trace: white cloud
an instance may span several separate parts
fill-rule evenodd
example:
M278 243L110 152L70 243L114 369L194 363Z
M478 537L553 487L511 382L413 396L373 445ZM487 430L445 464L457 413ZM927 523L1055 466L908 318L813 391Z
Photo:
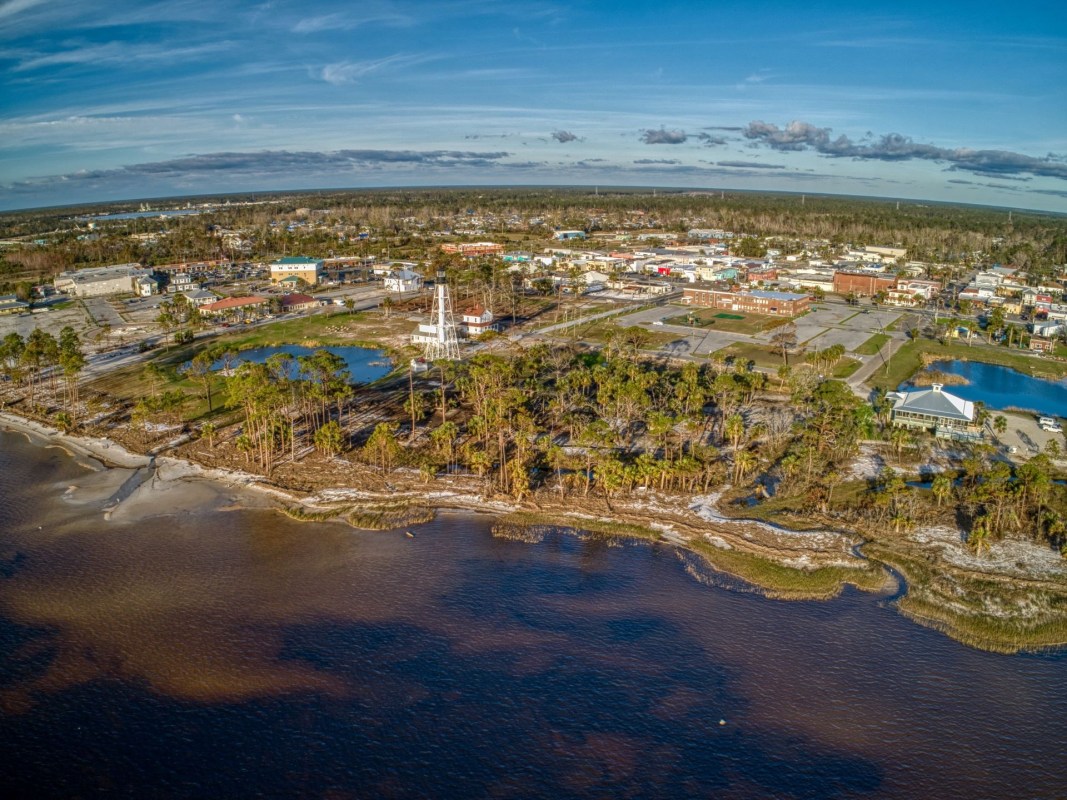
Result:
M356 82L368 75L379 72L389 67L411 65L428 59L424 57L407 55L394 55L379 59L355 62L349 61L344 61L328 64L319 71L318 75L323 81L335 85L341 85Z

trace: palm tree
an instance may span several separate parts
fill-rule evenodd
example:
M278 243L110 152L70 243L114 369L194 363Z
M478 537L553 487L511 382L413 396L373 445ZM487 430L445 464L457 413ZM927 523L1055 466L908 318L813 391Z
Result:
M952 490L952 482L948 475L942 474L938 474L933 480L931 484L931 490L937 500L938 508L942 505L944 500L948 497Z
M993 420L993 428L998 437L1002 436L1006 431L1008 427L1008 422L1006 417L1002 415L997 415Z
M893 446L898 463L901 458L903 449L909 439L909 432L904 427L893 427L890 432L890 441Z
M990 541L993 531L991 518L987 515L983 514L975 519L967 538L967 544L973 550L975 554L980 556L983 551L988 551L990 546Z

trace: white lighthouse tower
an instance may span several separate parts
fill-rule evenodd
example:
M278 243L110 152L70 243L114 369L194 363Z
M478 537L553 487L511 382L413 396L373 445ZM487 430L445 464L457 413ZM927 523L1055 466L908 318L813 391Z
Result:
M420 324L418 330L413 337L414 342L422 345L425 359L430 362L441 360L458 360L460 356L457 329L454 318L450 295L443 271L438 271L430 320L430 324Z

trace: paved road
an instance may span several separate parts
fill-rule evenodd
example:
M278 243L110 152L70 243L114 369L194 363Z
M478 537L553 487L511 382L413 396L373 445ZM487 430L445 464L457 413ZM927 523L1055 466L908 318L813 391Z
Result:
M595 320L619 315L625 313L630 310L627 306L613 308L606 311L580 317L560 323L554 324L538 330L529 332L525 335L549 335L565 329L590 322Z
M903 337L894 337L887 342L875 356L860 357L864 363L846 380L854 392L865 399L869 396L869 390L862 384L880 368L888 366L891 362L892 355L900 349L907 340Z

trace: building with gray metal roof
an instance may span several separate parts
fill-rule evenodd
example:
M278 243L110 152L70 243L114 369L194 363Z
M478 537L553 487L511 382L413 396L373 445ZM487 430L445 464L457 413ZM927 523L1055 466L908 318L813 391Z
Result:
M901 392L891 392L886 396L893 402L892 413L892 424L896 427L927 430L939 437L964 440L978 440L982 438L981 428L976 424L976 409L974 403L944 391L942 384L933 384L929 389Z

